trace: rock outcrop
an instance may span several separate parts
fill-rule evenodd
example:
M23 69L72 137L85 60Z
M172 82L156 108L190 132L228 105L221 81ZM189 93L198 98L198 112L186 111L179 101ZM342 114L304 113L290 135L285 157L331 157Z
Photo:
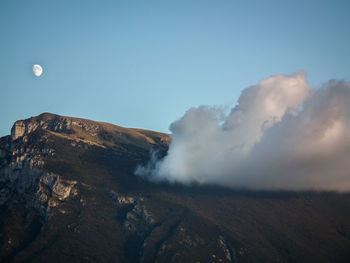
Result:
M11 136L12 140L16 140L37 130L38 129L44 129L50 131L62 133L74 133L73 129L77 128L89 133L92 136L97 136L98 132L99 126L90 121L74 118L69 118L61 116L48 113L41 114L37 117L33 117L29 119L16 121L11 130Z
M37 209L44 219L47 219L52 208L58 206L60 202L67 200L71 196L76 196L78 191L76 186L78 182L64 179L59 175L43 170L45 164L44 159L54 155L56 150L48 147L48 140L47 136L42 136L35 145L28 143L28 135L38 128L40 124L26 121L18 121L13 125L11 137L2 138L0 153L2 162L0 168L0 202L0 206L4 205L10 207L20 202L24 203L27 209Z
M127 196L120 194L115 191L106 189L106 192L112 199L120 209L127 208L127 212L125 214L124 218L121 218L124 227L132 231L137 231L142 232L142 230L136 228L140 225L140 221L145 224L150 225L155 224L156 220L154 216L146 207L144 201L146 200L142 197L134 196Z

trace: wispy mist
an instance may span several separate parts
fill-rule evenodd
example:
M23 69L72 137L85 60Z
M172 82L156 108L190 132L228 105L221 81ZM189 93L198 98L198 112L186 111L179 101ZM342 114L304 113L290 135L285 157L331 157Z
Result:
M305 71L290 75L276 75L262 80L256 85L244 89L236 106L227 114L220 108L205 106L189 109L182 118L170 125L172 142L166 156L158 161L154 156L148 165L136 169L136 174L146 176L152 180L175 182L187 184L196 183L214 184L239 188L304 190L308 189L350 191L350 83L331 80L318 89L311 88L307 82Z

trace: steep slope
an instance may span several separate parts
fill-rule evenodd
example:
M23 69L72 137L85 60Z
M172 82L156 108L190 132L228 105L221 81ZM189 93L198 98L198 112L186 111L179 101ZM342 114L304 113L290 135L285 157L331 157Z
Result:
M44 113L36 117L16 122L11 131L11 135L0 138L0 261L5 262L350 262L350 195L334 193L258 192L232 190L207 186L184 187L179 185L155 184L137 177L133 173L137 165L146 163L152 150L157 150L164 155L170 142L168 135L151 131L125 128L105 123Z

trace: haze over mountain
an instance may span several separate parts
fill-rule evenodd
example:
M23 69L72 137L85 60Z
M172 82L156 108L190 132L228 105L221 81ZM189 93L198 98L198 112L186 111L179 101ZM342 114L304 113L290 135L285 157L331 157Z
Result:
M178 184L154 183L133 174L139 164L147 165L151 152L157 152L160 159L166 156L170 141L169 135L152 131L125 128L106 123L45 113L29 119L18 121L14 124L10 135L0 138L0 262L350 262L350 195L329 192L245 191L206 185L183 186Z

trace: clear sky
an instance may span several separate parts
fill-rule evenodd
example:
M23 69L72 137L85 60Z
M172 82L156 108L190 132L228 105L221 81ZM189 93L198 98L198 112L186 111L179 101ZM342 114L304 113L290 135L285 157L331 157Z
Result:
M350 80L350 1L330 0L287 1L183 0L142 0L107 1L97 0L0 0L0 136L9 134L13 121L48 112L109 122L122 126L143 128L167 132L170 123L182 116L189 107L202 105L234 105L242 89L256 83L261 79L274 74L290 74L302 69L308 72L308 79L311 84L317 86L332 78ZM43 66L44 72L41 77L35 77L32 72L32 65L37 63Z

